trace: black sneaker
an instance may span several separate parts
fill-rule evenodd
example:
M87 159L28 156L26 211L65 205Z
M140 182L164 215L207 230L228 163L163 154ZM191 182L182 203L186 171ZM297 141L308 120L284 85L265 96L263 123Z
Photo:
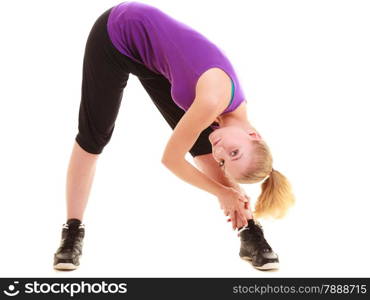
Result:
M270 270L279 268L279 260L277 255L272 249L265 239L261 225L255 223L253 219L248 220L248 226L243 228L239 230L238 234L241 240L241 244L239 256L243 259L251 261L253 266L258 269L263 270Z
M60 245L55 254L54 255L54 268L58 270L73 270L77 268L80 264L79 260L82 253L83 240L85 233L84 225L82 224L80 220L72 218L68 220L66 224L63 224L62 235Z

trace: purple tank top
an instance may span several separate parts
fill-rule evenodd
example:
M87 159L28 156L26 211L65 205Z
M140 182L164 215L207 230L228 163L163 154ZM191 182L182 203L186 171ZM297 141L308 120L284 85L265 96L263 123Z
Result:
M113 7L110 13L107 25L108 33L113 44L117 50L135 61L144 65L149 69L166 77L171 84L171 95L174 102L185 111L190 107L195 97L195 89L197 81L201 74L210 68L217 67L225 71L233 81L234 87L234 95L228 106L222 114L235 110L245 99L244 94L232 65L223 52L213 43L201 34L185 24L178 21L155 7L143 3L132 1L125 1Z

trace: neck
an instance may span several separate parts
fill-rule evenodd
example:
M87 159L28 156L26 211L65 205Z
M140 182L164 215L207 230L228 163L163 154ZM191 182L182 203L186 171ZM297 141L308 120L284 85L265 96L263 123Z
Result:
M245 104L241 104L237 109L233 111L217 117L217 122L219 123L220 127L220 128L228 126L235 126L240 127L247 131L252 129L254 130L253 126L250 123L247 118L246 110L246 106Z

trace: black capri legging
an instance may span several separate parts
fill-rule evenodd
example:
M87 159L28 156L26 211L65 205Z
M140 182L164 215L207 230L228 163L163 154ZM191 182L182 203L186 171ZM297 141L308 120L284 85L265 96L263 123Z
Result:
M111 7L101 15L95 22L89 34L86 44L83 62L83 69L81 99L79 111L79 118L78 133L75 140L88 153L100 154L111 138L122 97L123 91L127 84L130 73L137 76L143 86L158 109L173 130L185 112L172 101L171 90L171 84L163 75L153 72L143 65L134 61L117 50L112 43L107 32L107 22ZM194 157L198 155L212 153L212 147L207 137L213 130L209 125L201 134L189 152Z

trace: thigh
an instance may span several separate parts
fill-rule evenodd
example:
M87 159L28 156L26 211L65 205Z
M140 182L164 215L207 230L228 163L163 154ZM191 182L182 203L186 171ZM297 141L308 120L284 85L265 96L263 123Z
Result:
M143 78L139 76L138 77L141 83L155 105L171 128L174 129L177 124L182 117L185 113L173 100L171 94L171 84L164 76L160 75ZM212 153L212 147L208 139L209 135L213 130L210 126L203 131L189 152L193 157L204 154Z
M81 99L79 113L79 123L78 127L79 131L76 137L76 140L82 148L91 153L100 154L104 147L109 141L113 132L115 122L121 102L123 90L127 84L129 76L129 71L125 64L123 56L118 57L109 39L106 27L107 19L109 15L109 9L99 17L94 24L90 32L86 43L83 61Z

